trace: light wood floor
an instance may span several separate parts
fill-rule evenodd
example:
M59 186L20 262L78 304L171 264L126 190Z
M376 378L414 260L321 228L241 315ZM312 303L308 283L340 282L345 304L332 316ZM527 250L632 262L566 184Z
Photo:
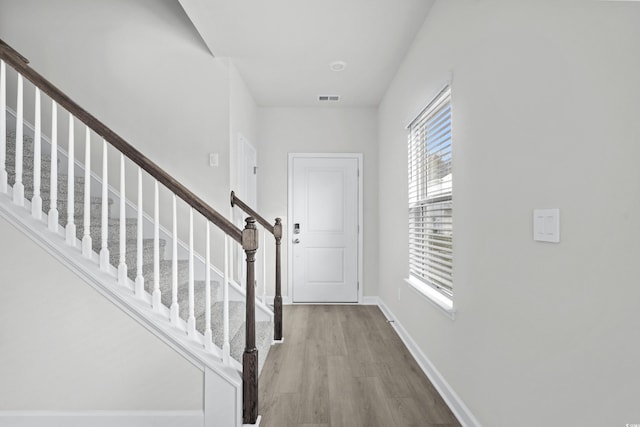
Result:
M377 306L284 306L284 343L272 347L260 377L259 412L262 416L261 427L405 427L460 426L457 421L380 311Z

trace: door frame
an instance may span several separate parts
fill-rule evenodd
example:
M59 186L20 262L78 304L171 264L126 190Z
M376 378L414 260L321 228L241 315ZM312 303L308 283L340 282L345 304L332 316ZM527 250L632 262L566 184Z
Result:
M295 158L339 158L356 159L358 166L357 180L358 196L358 225L357 272L358 300L357 304L363 304L363 255L364 251L363 240L363 221L364 217L363 206L363 153L288 153L287 198L287 217L289 220L286 225L287 235L287 281L288 299L290 304L298 304L293 302L293 252L292 248L293 224L292 220L293 216L293 163ZM353 305L355 303L330 303L337 304ZM314 304L312 303L299 303L302 304ZM315 303L321 305L327 303Z

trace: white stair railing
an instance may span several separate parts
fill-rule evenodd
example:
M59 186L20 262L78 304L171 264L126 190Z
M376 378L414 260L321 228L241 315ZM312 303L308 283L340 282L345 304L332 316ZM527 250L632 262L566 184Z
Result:
M85 126L85 155L84 168L85 172L84 177L84 198L83 227L82 250L83 256L86 258L91 258L93 252L92 245L92 238L90 232L91 221L90 214L91 214L90 209L91 169L91 136L89 127Z
M262 303L266 305L267 299L267 279L266 256L266 245L263 245L260 249L262 253L262 291L263 289L262 296ZM267 242L267 230L262 226L262 242Z
M103 151L102 155L103 159L102 168L102 183L101 206L101 240L100 263L100 269L105 272L108 271L110 262L110 255L108 247L108 222L109 218L108 185L108 155L107 142L103 139Z
M7 193L7 180L8 178L6 170L6 91L6 65L4 61L0 59L0 193Z
M58 131L57 124L57 106L56 102L52 100L52 119L51 130L50 179L50 208L48 212L48 227L51 232L58 233L58 227L59 213L57 207L57 179L58 169L57 164L58 156L57 135Z
M126 285L128 279L127 276L126 251L126 206L125 202L126 198L125 179L125 165L124 154L120 153L120 193L119 238L119 254L118 277L119 284Z
M31 203L33 217L39 221L42 217L42 201L40 193L41 181L41 111L41 96L40 91L36 86L35 91L35 121L34 144L33 150L34 155L33 174L33 193Z
M159 240L159 228L160 224L159 209L159 188L158 181L154 179L154 226L153 257L154 255L153 264L154 290L152 295L153 301L153 307L156 312L160 312L161 307L160 272L160 263Z
M67 161L68 167L67 176L68 180L67 197L67 223L65 229L67 245L75 246L76 238L75 213L74 199L75 195L75 185L74 172L75 168L74 137L74 120L73 115L69 112L68 141L68 156Z
M230 279L229 275L230 261L230 254L232 251L230 238L225 234L224 241L224 256L223 287L223 345L222 349L223 353L223 361L228 364L230 360L230 347L229 314L229 283Z
M138 166L138 188L137 197L138 195L137 204L137 262L136 269L135 290L135 294L138 298L142 299L145 291L144 287L143 266L143 198L142 175L142 169Z
M188 336L194 338L196 331L196 326L194 306L195 306L194 283L194 247L193 224L193 210L191 207L189 210L189 257L188 294L188 308L189 312L187 322L187 332Z
M24 128L23 109L23 77L19 73L18 77L17 92L16 123L16 136L15 159L15 180L13 188L13 201L16 205L23 206L24 204L24 187L22 182L23 168L23 132Z
M170 311L171 320L174 325L178 325L179 319L178 287L178 242L177 219L177 199L175 195L173 195L172 200L172 272L172 303L170 308L171 312Z
M212 347L211 313L211 270L211 259L210 236L210 225L209 221L206 221L205 256L205 321L204 344L206 349L210 351Z

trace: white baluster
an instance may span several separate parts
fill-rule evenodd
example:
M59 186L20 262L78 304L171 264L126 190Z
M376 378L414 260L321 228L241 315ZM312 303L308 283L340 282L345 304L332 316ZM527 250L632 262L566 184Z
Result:
M40 192L41 190L41 96L40 91L36 86L35 91L35 124L34 147L33 185L33 193L31 203L33 217L39 221L42 217L42 200Z
M194 303L194 253L193 230L193 208L190 208L189 219L189 277L188 288L189 310L189 314L187 324L187 333L189 337L195 337L196 330L195 326Z
M0 59L0 193L7 193L7 178L8 180L6 169L6 65L4 61Z
M227 254L226 244L225 246L225 256L229 256L228 264L229 268L228 275L228 280L230 281L234 280L234 273L233 269L234 263L234 252L233 246L229 247L229 251ZM234 214L234 209L235 208L231 207L230 212L230 217L233 222ZM240 284L241 287L244 286L241 282ZM242 229L242 226L239 227Z
M205 323L204 344L206 350L211 351L212 347L211 313L211 272L210 239L210 224L208 220L206 222L205 263Z
M174 193L172 201L173 218L172 239L172 293L171 316L171 322L175 325L177 325L179 320L178 285L178 259L177 244L178 240L177 227L177 215L176 196Z
M160 264L159 259L160 255L159 248L159 189L157 180L156 179L154 189L154 281L153 302L153 310L159 311L161 307L160 275Z
M84 176L84 207L83 228L82 251L83 256L87 258L91 258L93 250L92 247L92 238L90 234L90 227L91 223L90 218L90 204L91 170L90 161L91 157L90 152L90 146L91 138L89 126L85 126L85 147Z
M108 223L109 217L108 194L108 159L107 142L103 138L103 158L102 183L101 228L101 240L100 263L100 269L105 272L109 270L110 260L110 256L108 246Z
M58 153L57 142L57 104L52 99L52 113L51 136L51 150L50 173L50 208L48 212L48 224L49 230L56 233L58 232L59 214L57 208L57 190L58 170L57 157Z
M144 292L143 261L143 206L142 173L142 169L138 166L138 192L137 215L137 273L135 283L135 295L141 298Z
M126 252L126 206L125 201L126 197L125 180L125 165L124 154L121 153L120 160L120 231L119 252L118 279L120 285L127 285L127 275Z
M263 244L262 245L262 275L263 289L262 302L266 304L267 297L266 296L267 279L266 260L266 244L263 242L266 242L266 229L263 228L262 239Z
M224 240L224 253L223 292L223 348L222 346L223 354L223 360L226 365L230 362L230 348L229 325L229 289L228 289L230 277L229 278L230 245L230 238L225 233Z
M68 178L67 199L68 197L67 206L67 224L65 228L66 236L66 241L68 245L75 246L76 238L75 214L74 197L75 193L74 164L75 157L74 150L74 120L72 114L69 112L69 135L68 158Z
M16 135L15 170L15 182L13 188L13 202L20 206L24 206L24 186L22 182L23 164L23 112L23 78L19 73L18 78L17 97L16 120Z

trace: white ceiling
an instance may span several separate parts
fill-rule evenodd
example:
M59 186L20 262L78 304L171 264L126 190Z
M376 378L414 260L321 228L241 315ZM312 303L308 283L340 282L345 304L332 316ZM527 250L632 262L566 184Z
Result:
M214 56L232 58L259 106L308 106L327 105L317 101L318 94L341 95L341 101L331 105L352 106L377 106L407 50L425 19L434 0L179 0ZM346 61L347 67L343 72L332 72L328 65L335 60Z

